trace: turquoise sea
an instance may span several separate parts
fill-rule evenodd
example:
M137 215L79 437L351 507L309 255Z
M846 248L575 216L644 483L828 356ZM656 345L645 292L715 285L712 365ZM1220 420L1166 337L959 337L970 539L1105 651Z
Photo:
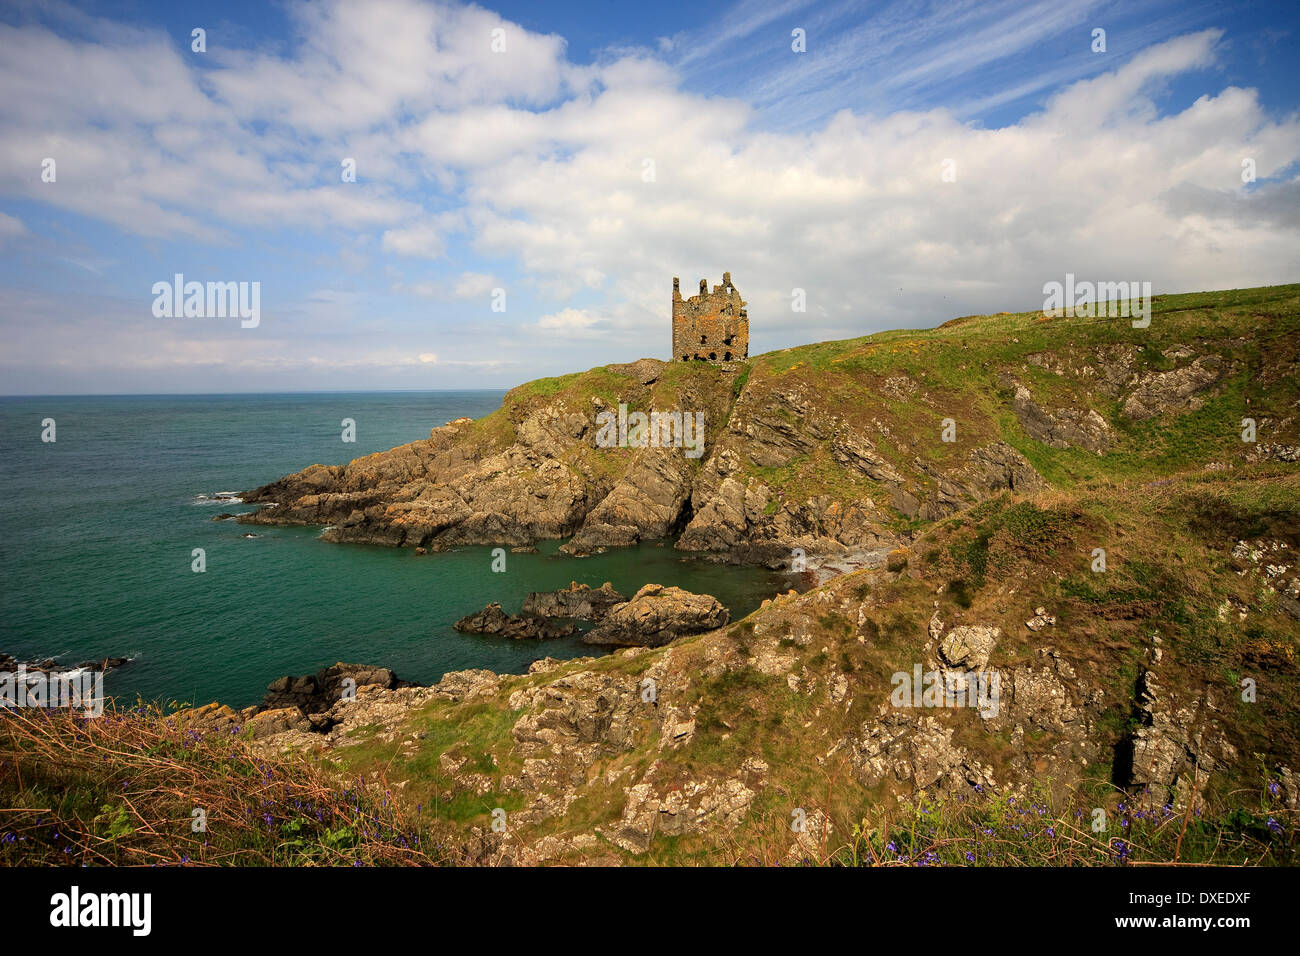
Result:
M560 588L575 580L597 586L607 579L627 595L649 580L714 594L738 617L791 581L783 575L698 561L653 544L582 559L557 554L558 542L543 543L540 555L509 554L505 573L492 573L490 547L418 556L411 550L323 543L316 528L266 528L210 520L215 513L252 508L213 500L216 493L248 490L313 463L337 464L427 436L429 429L461 416L480 417L500 406L502 391L0 398L0 650L22 659L57 657L64 663L111 656L131 656L132 663L107 675L104 689L116 697L249 704L259 701L268 683L280 675L309 673L337 661L384 664L405 678L431 683L447 671L475 667L522 673L534 659L600 653L574 639L523 641L457 633L452 622L494 600L517 612L527 591ZM356 443L343 443L341 420L356 421ZM42 420L55 419L55 442L42 442ZM194 548L206 552L206 572L191 570Z

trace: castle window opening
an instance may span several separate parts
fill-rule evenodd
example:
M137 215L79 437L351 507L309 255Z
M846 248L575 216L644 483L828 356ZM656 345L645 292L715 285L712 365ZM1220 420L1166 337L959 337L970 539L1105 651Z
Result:
M680 280L674 277L672 295L672 354L681 357L682 361L718 362L720 354L725 362L744 361L748 358L749 330L746 304L733 284L729 273L723 273L722 284L714 285L711 292L707 280L700 279L700 294L686 299L680 293ZM708 351L708 346L715 343L723 346L722 350Z

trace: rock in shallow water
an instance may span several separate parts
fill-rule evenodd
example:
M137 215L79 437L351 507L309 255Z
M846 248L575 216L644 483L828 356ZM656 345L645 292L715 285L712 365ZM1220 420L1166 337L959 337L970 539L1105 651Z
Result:
M453 626L457 631L504 636L518 639L523 638L547 639L567 636L576 632L576 626L528 614L509 615L504 612L499 603L493 602L481 611L458 620Z
M598 645L655 647L664 645L681 636L709 631L726 625L730 619L727 609L715 597L692 593L676 587L647 584L630 600L611 609L601 625L584 635L584 642Z
M599 589L594 589L585 584L572 582L569 588L548 592L532 592L525 598L522 609L524 614L532 614L550 617L566 617L590 620L602 620L613 607L628 600L624 595L614 590L610 582L605 582Z

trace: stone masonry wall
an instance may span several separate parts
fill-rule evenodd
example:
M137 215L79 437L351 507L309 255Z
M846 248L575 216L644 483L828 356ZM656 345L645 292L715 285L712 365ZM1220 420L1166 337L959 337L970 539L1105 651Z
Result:
M700 279L700 293L684 300L681 295L678 277L673 279L672 316L674 361L704 361L715 362L740 361L748 358L749 332L746 305L731 282L730 273L725 272L721 283L708 292L706 280Z

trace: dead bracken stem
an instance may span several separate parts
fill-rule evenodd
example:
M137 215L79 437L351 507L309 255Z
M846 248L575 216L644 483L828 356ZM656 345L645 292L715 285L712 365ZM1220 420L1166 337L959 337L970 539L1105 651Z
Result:
M6 805L0 812L0 863L79 864L401 865L443 863L453 852L442 853L429 821L417 820L387 797L382 779L377 785L341 782L317 765L299 758L262 755L249 740L226 734L203 734L155 707L141 706L125 712L110 705L99 718L86 718L66 710L8 709L0 717L0 793Z

